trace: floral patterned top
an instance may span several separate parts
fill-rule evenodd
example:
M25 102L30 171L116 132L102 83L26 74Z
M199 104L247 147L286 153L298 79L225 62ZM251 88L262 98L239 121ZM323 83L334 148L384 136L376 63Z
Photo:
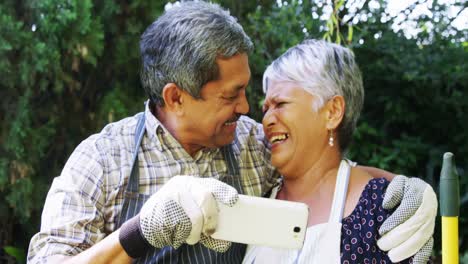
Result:
M341 241L341 261L343 264L354 263L374 264L392 263L389 258L386 252L382 251L377 245L377 241L380 237L378 231L383 222L389 217L392 212L382 207L385 190L390 182L383 178L377 178L369 181L362 193L360 197L357 205L351 214L342 220ZM398 263L412 263L412 258L410 258Z

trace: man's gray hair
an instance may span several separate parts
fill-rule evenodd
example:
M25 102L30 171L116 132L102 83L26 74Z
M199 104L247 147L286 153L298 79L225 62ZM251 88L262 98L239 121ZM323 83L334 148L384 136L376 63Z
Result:
M229 58L239 53L249 53L253 48L253 44L236 19L218 5L204 2L199 1L195 2L183 2L169 9L146 29L141 37L140 48L142 64L141 75L142 84L152 103L164 107L162 96L163 87L168 83L174 83L194 97L199 98L201 87L210 81L215 80L219 77L219 70L216 62L216 58Z
M317 98L312 106L314 111L318 111L326 102L336 95L340 95L344 97L345 103L345 111L343 119L337 130L338 137L341 151L344 152L350 144L354 130L362 108L364 99L364 91L361 73L355 61L353 52L349 49L336 44L331 43L321 40L306 40L301 43L289 49L282 55L270 64L263 75L263 89L266 94L270 81L282 81L295 83Z

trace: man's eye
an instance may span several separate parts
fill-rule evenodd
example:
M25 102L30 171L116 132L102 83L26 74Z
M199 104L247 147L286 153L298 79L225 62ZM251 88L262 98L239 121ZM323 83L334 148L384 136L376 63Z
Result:
M236 96L224 97L224 99L232 101L236 99L237 98L237 94Z

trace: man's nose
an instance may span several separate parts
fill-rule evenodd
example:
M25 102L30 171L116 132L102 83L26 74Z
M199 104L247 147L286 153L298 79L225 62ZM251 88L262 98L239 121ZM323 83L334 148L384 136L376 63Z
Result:
M249 112L249 106L245 91L242 91L242 94L241 94L238 102L235 109L236 113L245 115L246 114Z

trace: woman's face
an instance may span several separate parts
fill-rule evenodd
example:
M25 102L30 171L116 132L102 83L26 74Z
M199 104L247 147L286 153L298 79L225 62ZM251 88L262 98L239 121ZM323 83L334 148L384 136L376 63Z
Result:
M318 160L323 149L327 147L328 136L326 124L324 107L316 112L312 108L315 97L296 84L289 82L277 82L273 81L269 83L269 87L263 108L264 113L263 124L263 128L266 136L271 144L272 164L286 177L293 177L293 175L302 175L306 169L314 164L304 164L307 162L313 162Z

